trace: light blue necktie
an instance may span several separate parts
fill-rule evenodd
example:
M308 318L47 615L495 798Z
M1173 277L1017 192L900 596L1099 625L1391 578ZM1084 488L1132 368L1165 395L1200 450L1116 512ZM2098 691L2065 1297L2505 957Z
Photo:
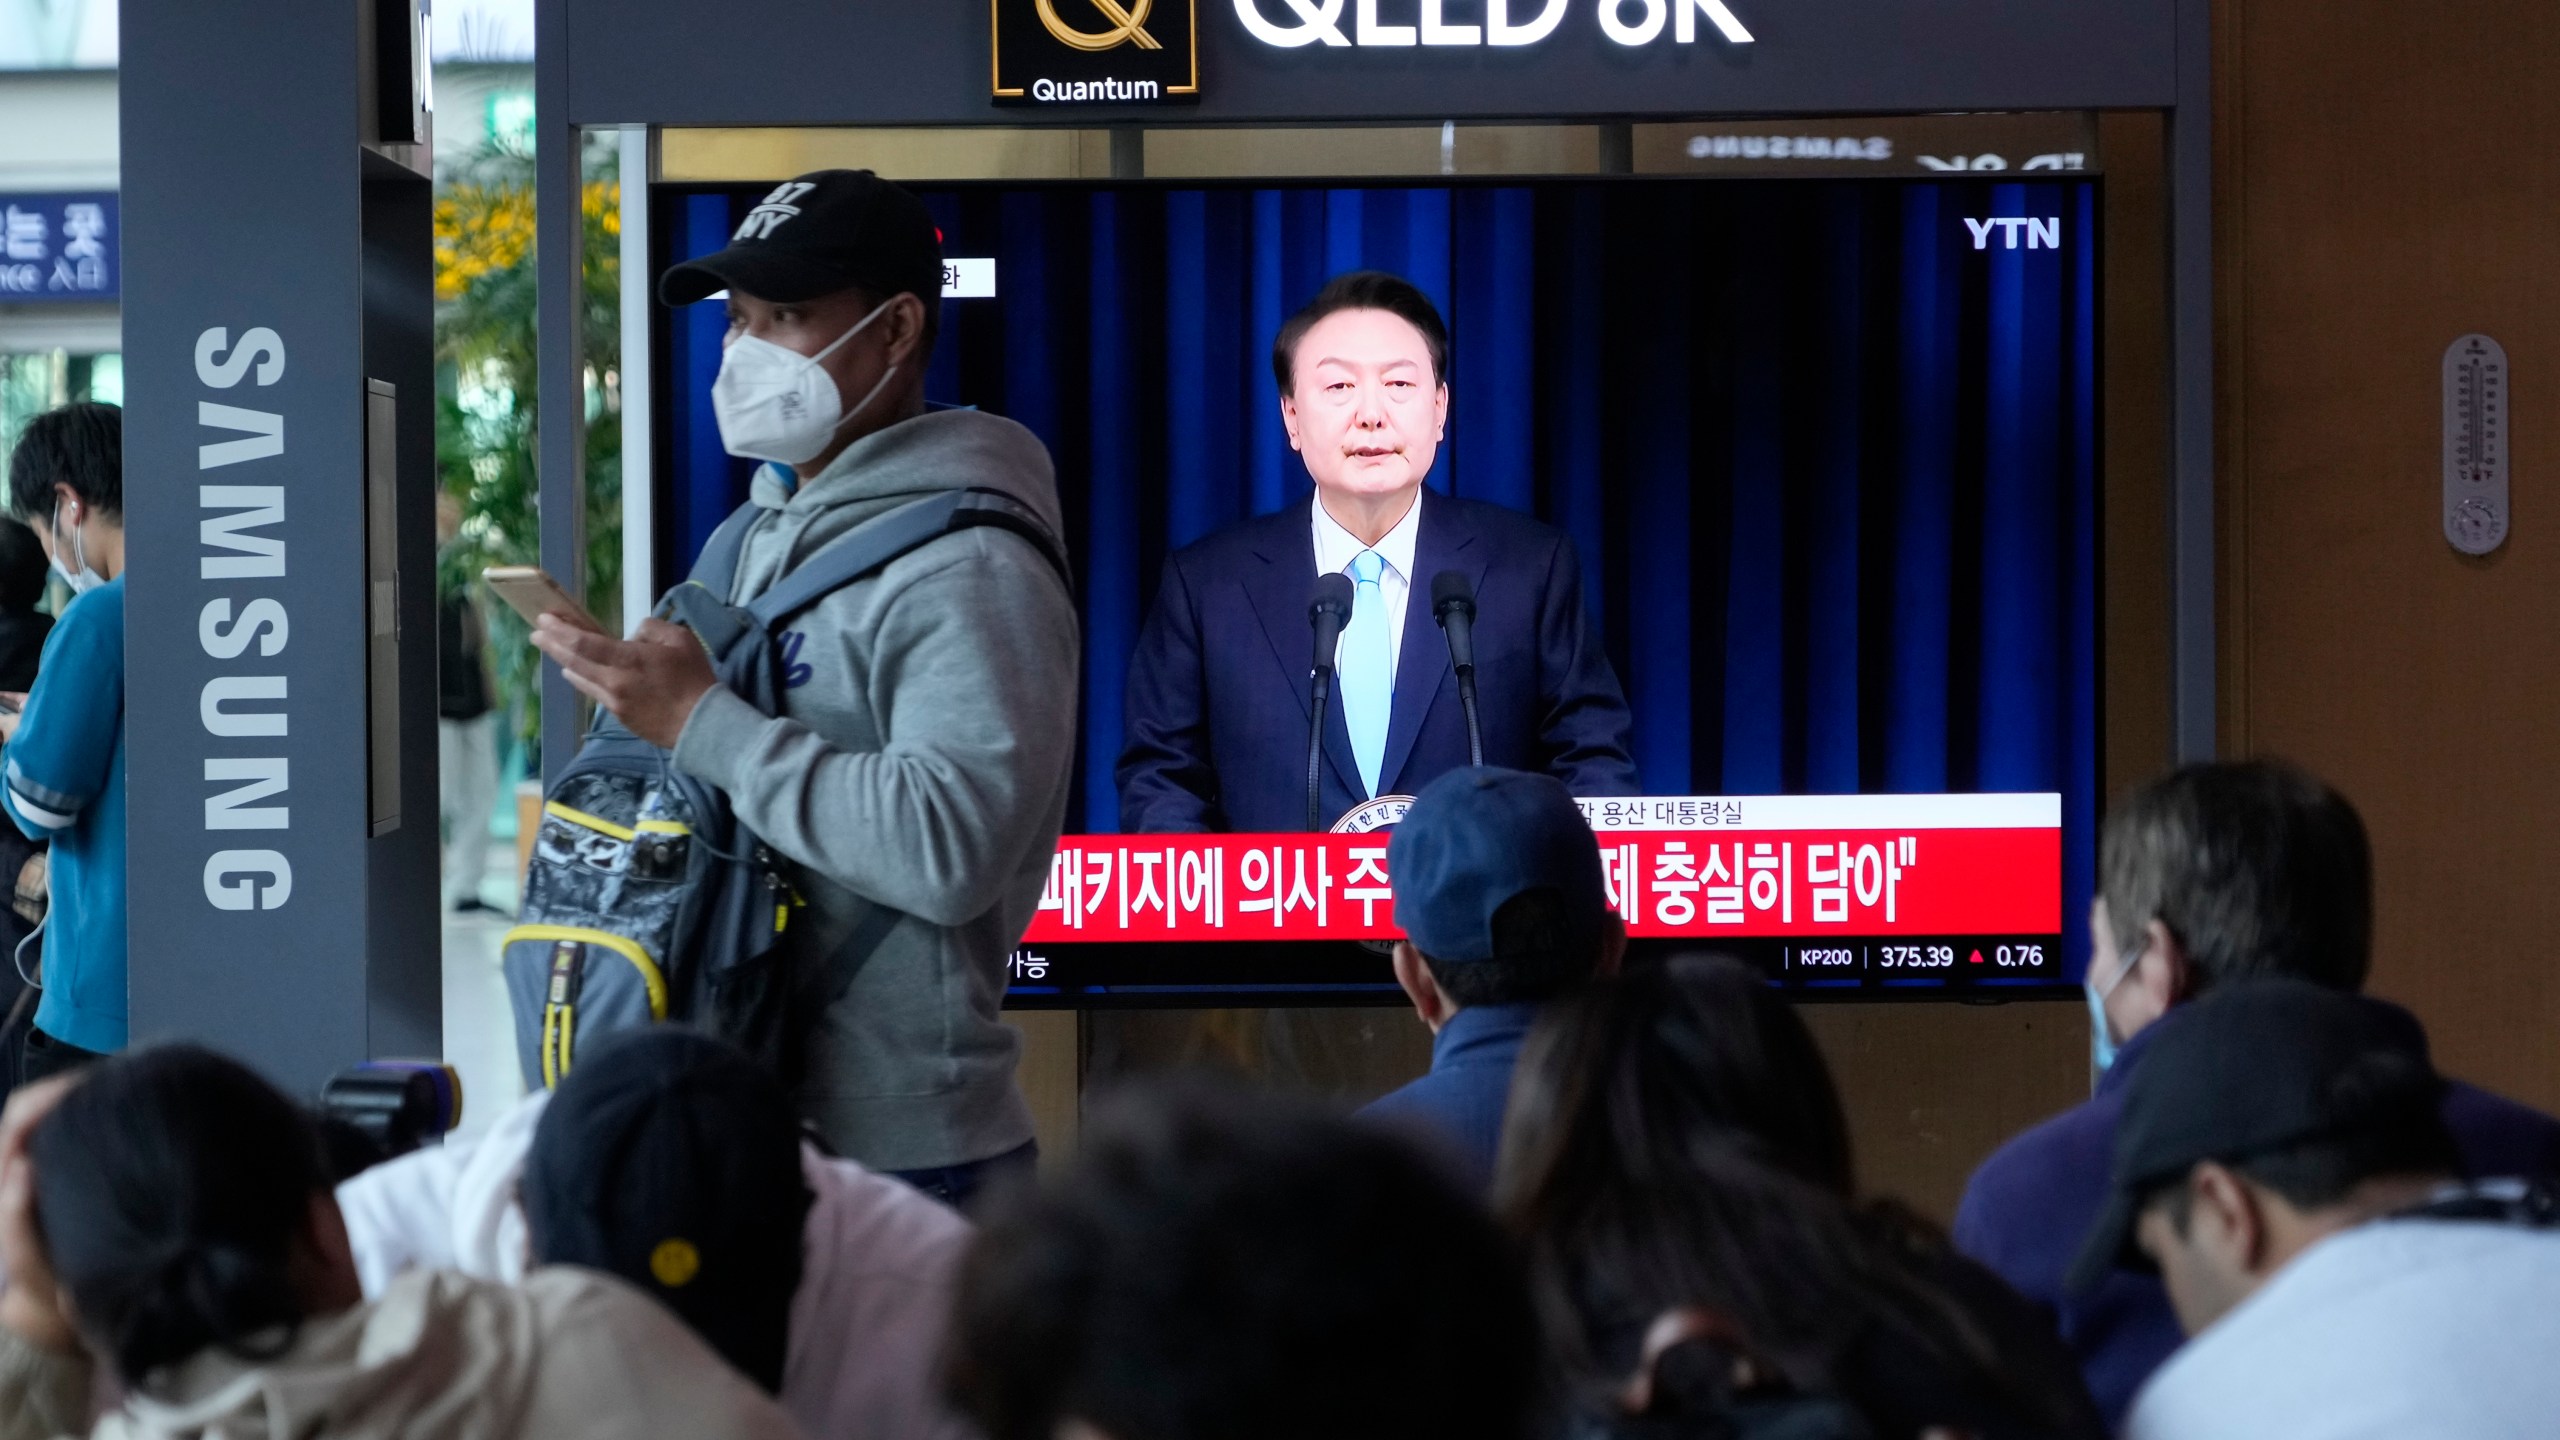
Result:
M1351 560L1347 572L1355 581L1355 603L1340 646L1338 665L1345 725L1367 795L1377 795L1392 701L1392 673L1389 620L1380 582L1386 563L1375 550L1365 550Z

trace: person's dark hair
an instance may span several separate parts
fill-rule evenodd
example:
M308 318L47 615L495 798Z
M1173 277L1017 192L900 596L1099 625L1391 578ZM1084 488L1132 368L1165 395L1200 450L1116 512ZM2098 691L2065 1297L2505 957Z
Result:
M1987 1317L1939 1278L1940 1252L1921 1245L1899 1211L1855 1209L1847 1192L1852 1165L1835 1091L1808 1034L1737 961L1678 958L1562 1002L1540 1020L1518 1062L1496 1184L1497 1212L1525 1247L1534 1292L1563 1389L1594 1414L1607 1414L1640 1363L1645 1333L1662 1314L1695 1310L1716 1322L1710 1349L1751 1363L1787 1394L1847 1397L1874 1421L1916 1428L2002 1417L2041 1433L2073 1433L2086 1407L2066 1372L2059 1384L2013 1359ZM1656 1375L1688 1404L1717 1404L1730 1364L1664 1361ZM1912 1415L1909 1390L1877 1376L1920 1376L1951 1413Z
M1424 964L1442 990L1460 1006L1543 1002L1590 981L1599 966L1601 937L1578 937L1572 934L1567 903L1555 890L1542 887L1521 892L1495 909L1489 927L1495 953L1488 959L1465 963L1443 962L1424 953Z
M1435 384L1447 382L1450 343L1447 327L1435 305L1421 289L1399 276L1375 270L1359 270L1336 276L1281 326L1273 346L1272 369L1281 396L1293 395L1296 351L1310 329L1333 314L1350 310L1380 310L1401 318L1419 332L1428 347Z
M14 518L33 524L52 514L56 484L66 484L86 503L108 516L121 517L121 410L116 406L94 402L76 402L36 416L25 428L9 461L9 509Z
M52 1267L91 1343L109 1358L126 1386L214 1346L248 1359L270 1358L287 1347L304 1313L293 1277L294 1256L309 1235L313 1199L329 1191L315 1128L301 1109L240 1063L195 1046L168 1044L97 1062L30 1135L37 1214Z
M1632 966L1616 980L1560 1002L1561 1012L1528 1042L1538 1057L1528 1067L1552 1079L1515 1095L1501 1171L1520 1180L1562 1169L1617 1163L1642 1164L1681 1136L1715 1132L1800 1178L1846 1199L1855 1192L1854 1167L1846 1119L1831 1075L1800 1015L1753 967L1722 955L1678 955L1657 963Z
M1494 1225L1426 1160L1391 1136L1285 1102L1196 1084L1119 1097L1101 1107L1067 1176L1043 1189L1019 1191L993 1208L962 1270L943 1378L945 1395L992 1440L1050 1440L1062 1420L1080 1419L1118 1440L1518 1440L1529 1433L1537 1391L1536 1327L1516 1264Z
M2358 812L2344 796L2312 775L2279 761L2256 761L2189 765L2137 791L2112 809L2101 828L2098 887L2119 952L2137 948L2148 921L2159 919L2187 952L2197 993L2248 975L2287 975L2350 991L2362 988L2369 966L2372 925L2372 860L2367 834Z
M48 584L49 563L40 543L28 525L14 519L0 518L0 613L25 613L33 610L42 599Z

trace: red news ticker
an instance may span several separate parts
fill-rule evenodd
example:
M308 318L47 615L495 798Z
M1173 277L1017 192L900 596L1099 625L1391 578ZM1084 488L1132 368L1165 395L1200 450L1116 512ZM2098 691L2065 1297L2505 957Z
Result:
M1583 803L1593 822L1610 904L1638 937L1868 937L2060 933L2061 850L2058 795L1683 798ZM1061 840L1026 943L1397 939L1386 830L1363 834L1069 836Z

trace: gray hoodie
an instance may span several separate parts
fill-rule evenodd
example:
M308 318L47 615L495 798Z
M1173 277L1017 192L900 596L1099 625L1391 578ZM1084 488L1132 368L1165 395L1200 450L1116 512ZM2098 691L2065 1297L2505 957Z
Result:
M1010 953L1034 914L1064 817L1072 771L1081 636L1069 588L1023 536L981 527L931 542L785 622L785 715L769 718L726 689L713 689L692 713L673 754L677 766L725 791L739 817L800 870L796 886L808 902L784 934L796 966L824 965L877 904L903 913L812 1034L802 1108L835 1150L878 1170L913 1170L989 1159L1031 1139L1030 1116L1012 1081L1020 1042L998 1019ZM795 490L773 466L758 471L751 496L763 510L746 536L731 601L753 598L814 551L866 521L927 494L974 485L999 490L1029 506L1055 536L1064 533L1051 465L1043 444L1020 424L974 411L936 411L864 437Z

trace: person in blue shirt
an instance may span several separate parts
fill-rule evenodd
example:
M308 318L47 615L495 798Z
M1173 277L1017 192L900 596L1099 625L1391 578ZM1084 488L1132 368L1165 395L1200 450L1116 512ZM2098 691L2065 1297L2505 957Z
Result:
M2261 761L2188 766L2133 794L2109 815L2101 832L2098 883L2090 917L2093 952L2086 979L2097 1082L2092 1099L2011 1139L1975 1172L1957 1211L1955 1237L1958 1247L2054 1313L2110 1428L2119 1426L2142 1383L2181 1345L2183 1334L2158 1276L2117 1266L2078 1290L2065 1283L2075 1256L2109 1199L2109 1173L2128 1084L2148 1059L2159 1022L2173 1010L2242 978L2284 975L2352 993L2367 979L2372 935L2372 861L2365 827L2351 802L2321 781L2288 765ZM2560 1121L2460 1082L2446 1084L2441 1108L2471 1177L2560 1177Z
M115 406L82 402L46 413L30 423L10 459L8 506L39 537L55 570L75 593L44 643L38 677L19 708L0 713L0 805L28 837L50 841L50 906L40 939L42 992L18 1078L30 1082L123 1048L127 1040L125 874L123 544L121 493L121 413Z
M1607 902L1596 840L1566 786L1553 777L1491 767L1452 771L1426 785L1389 840L1388 867L1395 890L1395 920L1408 936L1394 947L1393 972L1435 1040L1430 1073L1370 1104L1363 1117L1422 1133L1481 1193L1490 1187L1513 1069L1522 1045L1545 1002L1616 970L1625 948L1626 928Z

